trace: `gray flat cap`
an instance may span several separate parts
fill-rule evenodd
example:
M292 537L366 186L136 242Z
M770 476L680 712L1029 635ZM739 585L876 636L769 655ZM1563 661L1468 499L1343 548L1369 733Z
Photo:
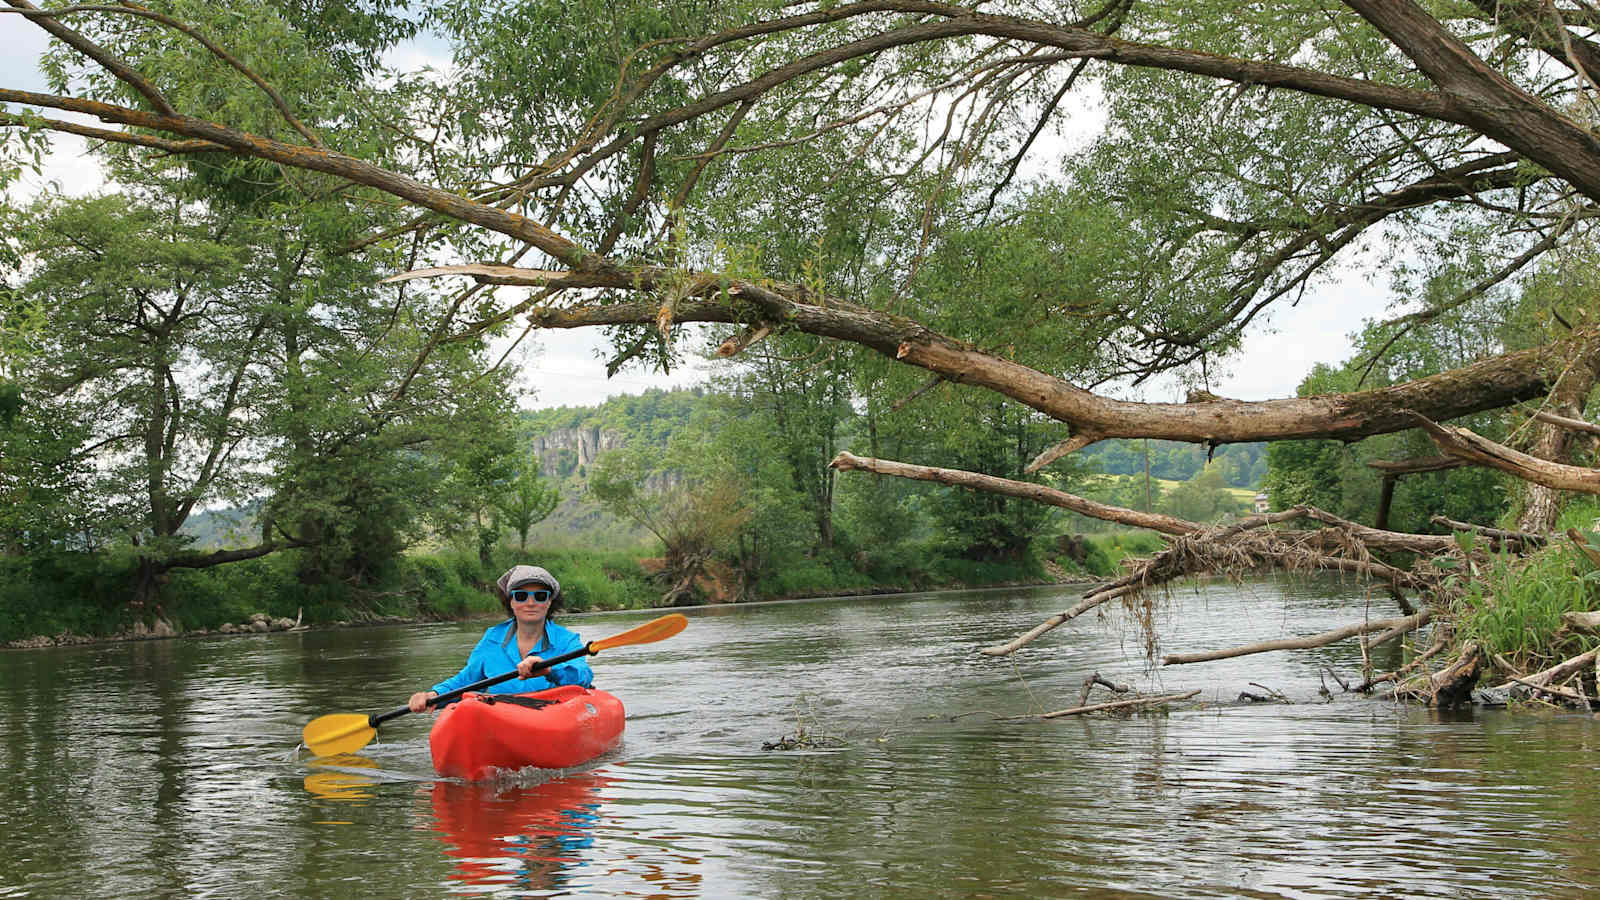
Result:
M560 585L556 578L542 567L526 565L517 565L510 569L498 579L497 586L503 596L508 596L512 590L525 584L536 583L548 587L553 593L560 594Z

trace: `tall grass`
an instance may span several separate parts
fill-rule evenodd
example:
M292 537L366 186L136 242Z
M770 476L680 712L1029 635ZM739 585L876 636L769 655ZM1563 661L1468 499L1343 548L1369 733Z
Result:
M1548 548L1520 560L1508 554L1494 554L1475 572L1462 572L1464 590L1456 609L1458 629L1464 638L1476 639L1490 654L1498 654L1525 671L1535 671L1593 647L1599 638L1562 628L1561 614L1570 611L1592 611L1600 607L1600 581L1596 568L1565 535L1557 533ZM1600 543L1600 539L1590 536L1591 543Z

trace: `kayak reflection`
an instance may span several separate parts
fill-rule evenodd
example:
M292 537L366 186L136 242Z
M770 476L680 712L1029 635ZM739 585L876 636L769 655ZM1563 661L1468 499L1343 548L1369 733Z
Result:
M544 890L564 885L581 864L581 851L592 845L594 826L599 822L600 790L610 779L585 772L532 785L502 786L480 783L435 782L431 794L437 829L447 846L446 853L458 860L450 878L472 885L512 886L527 890Z
M304 789L322 799L337 801L361 801L371 799L374 794L364 789L379 782L376 762L360 755L351 753L316 758L309 763L315 771L304 778ZM364 770L372 770L373 775L366 774Z

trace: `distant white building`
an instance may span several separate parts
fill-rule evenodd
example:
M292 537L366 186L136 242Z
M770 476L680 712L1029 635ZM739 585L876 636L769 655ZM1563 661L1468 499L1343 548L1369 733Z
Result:
M1260 491L1255 495L1254 502L1254 511L1259 514L1264 514L1270 511L1269 494L1265 491Z

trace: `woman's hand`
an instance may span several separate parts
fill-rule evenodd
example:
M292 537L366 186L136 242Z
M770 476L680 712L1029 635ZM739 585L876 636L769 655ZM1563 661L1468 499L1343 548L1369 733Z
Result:
M413 693L408 702L408 708L413 712L422 712L427 709L428 701L438 696L437 693L432 691Z
M533 673L544 664L541 657L537 656L528 656L523 658L518 662L517 671L519 678L526 679L533 677Z

